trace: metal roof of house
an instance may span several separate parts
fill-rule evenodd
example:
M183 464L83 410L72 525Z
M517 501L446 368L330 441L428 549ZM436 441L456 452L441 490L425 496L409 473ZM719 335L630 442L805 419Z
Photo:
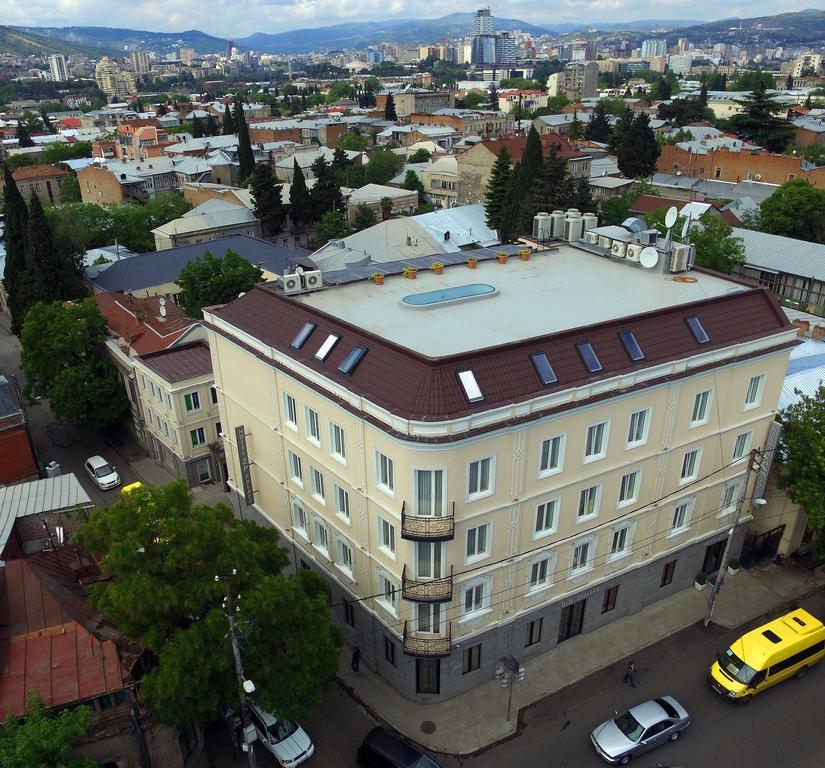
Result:
M745 254L745 264L777 273L784 273L825 281L825 245L741 228L733 228L733 234L743 240Z
M212 375L213 370L209 346L201 341L184 345L142 356L138 358L144 365L169 383L173 383Z
M815 396L819 388L825 381L825 342L814 340L810 338L803 338L800 344L791 350L790 358L779 401L779 408L785 408L800 400L801 395Z
M220 229L226 227L232 227L257 221L253 212L244 206L218 200L208 200L180 217L151 230L153 234L171 236L202 231Z

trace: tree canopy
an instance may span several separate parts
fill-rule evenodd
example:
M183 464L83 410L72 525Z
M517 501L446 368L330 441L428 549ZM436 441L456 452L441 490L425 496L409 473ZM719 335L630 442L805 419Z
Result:
M794 137L794 127L784 116L780 116L787 108L776 101L774 96L767 93L763 84L757 87L740 103L743 107L743 111L732 116L729 121L731 129L739 138L765 148L770 152L781 153Z
M390 180L399 173L404 164L404 158L396 154L389 150L376 150L371 153L369 157L369 161L365 167L364 175L366 183L383 184Z
M485 205L486 223L492 230L499 230L501 226L501 218L512 171L512 159L504 144L499 151L492 167L485 195Z
M359 231L371 227L377 223L377 217L375 211L365 204L359 204L356 208L351 220L351 224L354 231Z
M128 406L123 385L104 348L107 337L106 323L92 298L66 304L59 301L49 304L37 303L28 311L21 333L21 367L26 380L24 392L32 403L39 397L47 397L54 415L75 427L102 428L112 425L124 414Z
M612 130L608 117L606 106L600 101L592 112L585 128L585 138L592 141L609 144Z
M157 664L143 680L142 695L161 720L180 727L192 723L204 724L218 717L226 703L237 707L239 698L227 621L222 604L228 588L239 609L236 615L246 676L255 682L254 702L280 718L302 718L318 703L324 686L335 676L342 639L330 616L328 594L319 576L303 568L290 578L280 575L288 560L274 529L235 518L228 507L197 505L182 480L163 487L144 486L122 496L110 507L96 509L75 536L79 544L100 559L102 571L111 579L91 587L90 602L124 632L140 639L157 656Z
M393 122L397 120L397 116L393 94L389 93L386 98L384 114L386 120Z
M337 139L336 147L348 151L365 151L369 143L366 136L356 131L346 131Z
M783 185L761 204L758 219L758 228L768 233L819 243L825 243L825 190L814 187L805 179L797 179Z
M25 315L26 303L22 285L26 264L26 235L28 227L28 209L8 166L3 165L4 181L4 208L5 228L4 235L6 255L4 269L3 282L8 298L8 304L11 316L11 324L12 332L18 335Z
M661 148L650 125L649 115L641 111L634 117L627 115L621 118L614 132L613 145L616 152L618 167L624 175L630 178L649 178L656 170L656 164Z
M278 234L282 231L286 220L287 210L282 198L282 185L275 177L269 166L262 164L257 166L250 179L250 189L254 202L254 214L261 220L263 234L270 237Z
M181 289L180 303L186 313L193 318L202 318L202 309L206 306L226 303L236 298L239 293L249 291L263 276L262 270L228 248L223 257L216 257L208 251L201 257L190 262L183 268L176 282Z

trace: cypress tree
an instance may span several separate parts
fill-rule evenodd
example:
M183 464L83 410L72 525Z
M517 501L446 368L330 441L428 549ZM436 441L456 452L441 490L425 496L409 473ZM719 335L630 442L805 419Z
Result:
M276 235L282 231L286 217L286 209L282 197L282 184L277 182L269 167L263 164L256 166L250 180L250 188L254 202L254 212L261 222L264 235L272 236Z
M31 138L28 127L22 119L18 122L15 134L15 136L18 140L18 146L22 148L25 147L34 147L34 142Z
M235 133L235 128L229 104L227 103L225 106L222 129L223 135L231 135Z
M533 182L540 173L544 159L540 136L532 124L527 134L527 139L521 162L521 183L522 187L529 190Z
M41 107L40 113L44 128L50 133L55 133L54 129L51 123L47 113L45 107Z
M8 166L3 164L4 182L4 202L5 230L4 235L6 255L3 279L11 315L11 327L14 334L19 335L23 319L23 312L21 308L23 303L22 282L25 273L26 255L26 236L28 220L28 212L25 202L16 185Z
M234 118L235 127L238 135L238 145L239 176L242 182L250 177L255 169L255 161L243 107L243 103L240 99L236 99Z
M627 178L646 178L655 173L657 160L661 150L650 124L649 118L646 113L639 113L633 121L629 132L616 151L618 167Z
M502 243L512 243L518 235L520 212L523 195L521 166L516 164L511 173L502 205L502 212L500 220L499 236Z
M325 212L340 209L342 204L342 194L331 165L327 163L323 156L319 156L311 165L311 169L315 178L315 182L309 194L313 204L313 219L318 221Z
M506 146L502 146L493 165L485 196L485 203L486 223L492 230L499 230L501 226L501 219L502 211L512 173L512 160Z
M393 96L390 92L387 97L385 105L384 116L386 120L391 121L397 121L397 117L395 105Z
M293 174L290 189L290 215L294 227L299 228L312 220L313 207L311 198L307 189L304 175L295 158L294 160Z
M585 130L585 138L592 141L602 143L609 143L612 129L609 120L606 109L603 103L599 102L591 115Z
M204 137L205 134L203 120L199 116L195 115L192 121L192 136L196 139Z

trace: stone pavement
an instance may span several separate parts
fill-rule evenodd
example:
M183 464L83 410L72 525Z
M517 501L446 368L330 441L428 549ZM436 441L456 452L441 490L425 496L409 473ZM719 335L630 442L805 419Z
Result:
M711 586L701 592L691 588L659 601L632 615L617 620L597 630L572 638L548 652L525 662L526 678L513 688L513 721L506 722L506 694L495 679L444 702L424 705L406 699L362 662L360 674L356 675L350 671L350 650L344 649L338 676L340 681L373 716L432 751L454 755L467 755L489 747L516 734L519 720L516 712L611 665L616 665L617 680L621 678L626 661L640 650L678 632L704 618ZM791 564L779 567L769 564L727 576L719 595L712 621L726 628L734 628L773 611L825 584L825 578ZM425 720L436 726L431 734L421 730Z
M130 459L129 462L131 467L144 483L152 485L165 485L178 479L173 474L150 457L144 454ZM207 485L197 486L191 489L195 504L205 504L213 506L218 503L223 503L232 507L231 499L228 493L224 493L222 484L212 483Z

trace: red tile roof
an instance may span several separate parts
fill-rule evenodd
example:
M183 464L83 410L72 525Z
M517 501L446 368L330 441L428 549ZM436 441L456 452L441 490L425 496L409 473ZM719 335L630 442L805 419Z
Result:
M643 215L647 214L664 207L674 206L680 210L689 202L696 202L709 204L719 215L721 219L731 226L741 226L741 222L733 212L728 210L722 210L721 207L710 201L690 201L681 199L661 197L653 195L641 195L629 209L630 212Z
M131 294L117 293L99 293L94 296L99 309L104 317L111 332L124 340L136 354L142 355L168 348L182 337L197 321L187 316L179 306L170 301L166 302L166 317L161 316L159 297L138 298Z
M209 347L206 343L196 342L141 356L141 361L148 367L168 382L173 383L212 374L212 362Z
M527 142L527 137L504 137L506 138L484 140L480 143L492 153L497 155L502 146L506 146L513 162L520 162ZM556 145L558 156L567 159L589 156L584 153L580 152L574 148L566 138L557 133L547 133L540 136L543 151L545 155L550 151L551 146Z
M48 179L61 178L68 175L69 172L65 169L49 165L39 164L38 165L24 166L12 172L12 176L15 182L28 181L32 181L40 179Z
M6 625L0 630L4 642L0 643L0 718L8 712L18 715L24 712L27 693L34 688L47 706L63 706L123 689L123 678L129 672L120 660L117 645L111 640L99 640L65 611L25 559L7 561L4 569L0 570L0 624Z
M445 420L476 412L481 407L497 407L636 370L640 364L632 364L617 334L621 330L632 330L646 356L642 365L651 366L780 332L791 327L772 295L763 287L554 334L444 358L430 358L390 342L287 297L272 287L257 285L244 296L214 311L216 316L362 396L400 417L425 421ZM315 344L308 344L301 350L294 350L289 343L308 320L318 325L312 336L322 338L333 331L342 337L324 363L314 359ZM559 380L554 386L542 387L530 360L530 353L545 351ZM470 407L459 384L457 373L470 367L486 400ZM337 367L357 343L370 350L350 377L338 374ZM604 369L597 375L589 375L575 344L590 341ZM710 343L699 347L684 321L687 315L697 315L710 337Z
M37 478L38 474L37 468L25 428L23 425L0 432L0 455L2 459L0 463L0 483L9 484L29 479Z

